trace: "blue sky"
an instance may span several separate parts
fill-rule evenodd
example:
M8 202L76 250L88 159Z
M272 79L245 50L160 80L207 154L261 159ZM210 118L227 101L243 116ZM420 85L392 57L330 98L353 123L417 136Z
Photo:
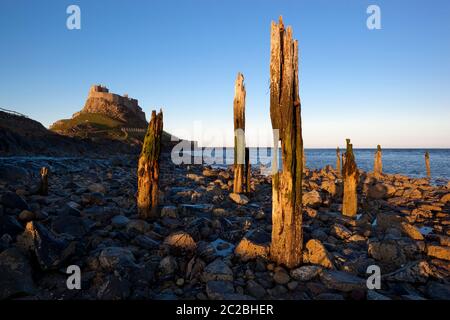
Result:
M202 123L205 145L229 145L232 141L232 106L236 73L244 73L247 92L246 116L247 139L250 145L269 145L271 133L269 110L269 72L270 22L282 14L286 25L292 25L300 50L300 93L302 101L303 135L306 147L327 147L344 146L346 137L351 138L355 147L375 147L377 143L385 147L450 147L450 2L445 0L382 1L344 0L329 1L275 0L199 0L107 1L99 0L79 1L45 1L0 0L0 106L22 112L47 126L59 119L68 118L83 107L90 85L99 83L107 86L111 91L137 98L148 117L152 109L163 107L165 130L183 136L192 131L196 123ZM369 30L366 26L366 9L372 3L381 8L382 30ZM67 30L66 25L66 9L71 3L81 7L81 30Z

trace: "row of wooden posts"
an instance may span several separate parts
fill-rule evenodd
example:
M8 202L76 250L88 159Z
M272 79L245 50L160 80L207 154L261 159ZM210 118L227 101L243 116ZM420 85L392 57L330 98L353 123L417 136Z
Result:
M278 170L277 150L275 153L274 165L276 169L272 176L272 239L270 247L270 257L274 262L290 267L295 267L302 262L303 237L302 230L302 186L304 159L301 119L301 106L299 92L298 61L298 42L292 38L292 27L285 28L281 16L278 24L272 21L271 30L270 73L270 115L273 129L279 132L274 146L281 142L282 169ZM145 219L158 217L158 196L159 162L163 124L162 110L157 114L153 111L138 164L138 188L137 205L140 216ZM233 193L250 193L250 176L249 149L245 147L245 102L246 94L243 75L239 73L236 80L234 102L235 156ZM357 187L359 175L350 139L347 139L346 151L341 160L339 147L336 151L336 169L339 174L342 166L342 175L344 187L342 214L353 218L357 212ZM382 175L381 149L379 145L375 156L374 175ZM429 176L429 156L426 154L427 171Z

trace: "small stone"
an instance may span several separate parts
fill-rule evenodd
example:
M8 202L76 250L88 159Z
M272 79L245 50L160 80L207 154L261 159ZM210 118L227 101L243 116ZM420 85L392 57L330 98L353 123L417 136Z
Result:
M109 270L113 270L122 269L135 266L135 259L133 253L129 249L120 247L107 247L100 252L99 259L100 265L105 269Z
M112 225L117 228L122 228L126 226L130 221L130 219L123 215L115 215L111 220Z
M28 222L34 220L36 217L36 215L32 212L28 210L23 210L19 215L18 217L20 221L24 222Z
M187 233L182 231L181 231L170 234L164 241L164 243L173 249L181 251L195 251L196 247L196 244L192 237Z
M352 234L352 232L342 225L338 224L334 224L331 229L331 234L336 237L343 240L349 238Z
M230 197L231 201L232 200L236 203L240 205L246 205L249 201L249 200L245 195L236 193L230 193L229 197Z
M94 184L89 185L88 188L89 191L95 193L100 193L104 194L106 193L106 189L103 184L98 183L94 183Z
M178 210L177 207L173 206L164 206L161 210L161 217L164 217L177 218L178 214Z
M185 281L183 278L179 278L178 280L177 278L176 285L181 287L182 286L184 285Z
M302 198L303 204L303 205L308 206L314 207L318 207L321 205L322 201L320 194L315 190L311 191L303 194Z
M165 256L160 262L159 267L163 275L169 275L175 273L178 268L178 265L176 259L172 256Z
M288 283L287 286L290 291L291 291L295 290L298 286L298 282L296 281L292 281Z
M203 276L203 281L206 282L214 280L233 281L233 273L229 266L225 264L223 260L218 258L214 261L206 266L203 273L202 278Z
M266 290L260 284L253 280L251 280L247 282L247 284L246 289L250 295L258 299L262 299L266 294Z
M134 238L133 243L143 248L148 250L152 250L158 248L159 244L160 243L156 241L149 237L145 235L139 235Z
M208 281L206 285L206 292L208 296L211 300L225 300L228 294L232 294L234 293L234 289L233 284L231 281L218 281L212 280L214 281Z
M141 234L145 233L150 230L150 226L146 221L138 219L134 219L129 221L126 227L126 231L129 232L141 233Z
M321 242L320 241L315 239L310 239L307 243L305 247L306 250L307 260L309 263L319 265L329 269L333 268L333 264L330 258L330 256L328 252Z
M443 195L440 200L440 202L445 203L450 202L450 193ZM449 180L449 184L450 186L450 182Z
M243 262L247 261L258 258L258 257L263 258L267 257L269 252L269 247L266 245L261 244L257 244L251 241L246 238L243 238L239 243L234 252Z
M420 241L424 240L424 238L419 229L416 227L408 223L404 222L401 225L403 233L404 233L411 238L411 239Z
M292 278L299 281L309 281L313 279L317 276L318 276L322 268L318 266L304 266L291 270L290 274Z
M445 284L439 283L435 281L431 281L428 285L426 289L427 295L431 298L437 300L450 300L450 286L449 284Z
M283 285L287 284L290 280L290 278L288 274L284 271L279 270L275 272L273 277L274 281L278 284Z
M442 246L432 245L427 247L427 252L428 256L434 257L440 259L450 261L450 247Z
M345 292L349 292L355 290L366 290L366 282L365 280L354 275L350 273L339 271L326 270L320 274L320 278L327 288L341 291Z

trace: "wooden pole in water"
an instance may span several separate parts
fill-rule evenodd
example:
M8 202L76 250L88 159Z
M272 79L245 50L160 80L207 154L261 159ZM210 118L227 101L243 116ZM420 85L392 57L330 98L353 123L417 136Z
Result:
M137 204L139 216L143 219L152 219L158 217L158 193L159 171L159 164L161 149L161 140L163 129L163 114L161 110L157 115L156 111L152 111L151 119L145 136L143 145L138 164L138 169L137 173L138 181L138 185Z
M427 176L429 178L431 177L430 162L430 158L429 153L430 152L426 151L425 156L425 161Z
M292 40L292 30L290 26L285 30L281 16L278 24L272 21L271 30L270 89L270 111L273 130L277 129L281 141L282 171L278 172L277 167L272 176L272 239L270 251L271 258L276 262L291 268L300 264L302 260L303 237L302 230L302 186L303 164L302 153L303 147L301 123L301 110L299 93L298 70L298 42ZM276 141L275 150L277 150L278 141ZM274 166L279 167L276 162ZM275 131L274 136L278 135Z
M48 194L48 179L49 169L46 167L42 167L40 171L40 179L39 194L43 196L47 196Z
M244 192L244 186L245 178L244 173L245 151L245 103L246 93L244 83L244 76L240 73L238 73L235 85L235 92L233 108L234 112L234 180L233 193L240 193Z
M337 147L336 152L336 171L338 176L342 175L341 174L341 164L340 151L339 147Z
M346 151L345 162L343 168L344 190L342 211L343 215L351 217L355 216L357 212L357 186L359 175L356 164L353 152L352 144L350 144L350 139L346 139L347 144Z
M381 176L382 174L382 152L381 147L379 144L377 147L377 150L375 154L374 167L374 175L377 176Z

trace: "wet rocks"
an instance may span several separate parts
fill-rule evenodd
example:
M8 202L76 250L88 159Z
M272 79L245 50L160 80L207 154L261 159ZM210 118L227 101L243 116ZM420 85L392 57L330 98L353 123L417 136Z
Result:
M87 187L90 192L95 193L100 193L104 194L106 193L106 189L105 186L99 183L94 183L92 184L91 184Z
M326 249L320 241L315 239L312 239L307 242L305 246L304 261L305 263L310 262L308 263L319 265L329 269L331 269L334 267L330 257L330 255Z
M21 181L27 181L30 177L29 172L25 169L21 167L13 165L6 164L2 164L1 166L0 164L0 180L11 183L15 183Z
M116 215L111 219L111 223L114 227L119 228L123 228L127 226L130 221L130 219L123 215Z
M427 252L428 256L434 257L440 259L450 261L450 247L444 246L430 245L428 246L427 247Z
M230 193L229 196L231 200L240 205L244 205L248 204L249 200L248 197L242 194L234 193Z
M7 249L0 254L0 300L26 295L33 294L35 290L35 286L32 277L32 269L26 257L20 253L18 249L12 248L11 249Z
M378 184L370 185L368 188L367 194L370 199L385 199L394 195L396 191L395 187L389 184L383 183L376 183Z
M450 202L450 193L448 193L444 195L440 198L440 202L445 203L446 203ZM450 185L450 182L449 183Z
M350 273L339 271L327 270L320 273L320 278L322 282L327 288L336 290L344 292L348 292L356 290L363 290L367 289L365 280L354 275Z
M420 241L424 240L424 238L419 229L416 227L408 223L404 222L401 224L401 228L403 232L403 233L410 237L411 239Z
M216 260L206 266L203 272L202 277L205 282L217 280L222 281L233 281L233 273L230 267L221 259L216 259Z
M88 229L85 224L82 218L74 216L58 216L53 219L52 224L52 230L59 234L68 234L72 236L77 238L81 238L87 233Z
M427 294L431 299L442 300L450 300L450 285L448 284L443 284L435 281L431 281L427 286L426 290Z
M305 193L304 193L302 197L303 205L313 207L319 207L322 202L322 200L320 194L316 190L312 190L312 191Z
M269 252L269 246L267 245L262 244L258 244L246 238L243 238L236 247L234 253L243 261L248 261L254 259L258 257L266 258L268 256Z
M1 214L0 215L0 236L7 234L10 236L15 238L18 235L22 233L24 229L20 223L19 223L15 217L7 215Z
M196 244L192 237L187 233L182 231L181 231L170 234L164 241L164 244L169 246L173 251L184 252L191 252L195 251L196 247Z
M217 281L211 280L213 281L208 281L206 284L206 292L208 296L209 299L214 300L222 300L227 299L228 296L233 294L235 292L233 284L231 281Z
M164 206L161 210L161 217L164 217L177 218L178 214L178 210L177 207L173 206Z
M25 200L21 197L15 193L11 192L7 192L2 195L1 196L0 202L4 207L14 209L25 210L29 210L29 207Z
M276 270L273 276L273 280L278 284L283 285L287 284L290 280L290 278L288 274L287 274L285 270L279 268L279 269Z
M159 268L162 274L165 275L170 275L174 274L177 270L178 268L178 264L176 260L173 256L166 256L161 260L159 264Z
M404 253L401 248L395 240L385 240L381 241L370 241L368 248L368 254L376 260L380 262L384 268L381 269L384 271L392 271L396 269L406 262L406 258Z
M347 239L352 236L352 232L341 224L334 224L331 228L331 234L336 237L340 239Z
M249 294L254 297L258 299L262 299L266 294L266 291L262 285L261 285L257 282L253 280L249 280L246 285L246 289Z
M317 266L301 266L301 267L291 270L290 274L293 279L300 281L309 281L313 279L319 275L322 269L321 267Z
M126 231L129 233L143 234L150 230L150 226L146 221L138 219L134 219L129 221L126 227Z
M50 231L42 224L38 222L28 222L25 231L22 236L24 240L35 255L42 270L56 269L60 267L62 263L74 253L76 249L75 244L59 238Z
M99 257L98 256L99 262L101 267L107 270L120 270L132 267L135 267L135 259L133 253L129 249L120 247L107 247L101 251Z

